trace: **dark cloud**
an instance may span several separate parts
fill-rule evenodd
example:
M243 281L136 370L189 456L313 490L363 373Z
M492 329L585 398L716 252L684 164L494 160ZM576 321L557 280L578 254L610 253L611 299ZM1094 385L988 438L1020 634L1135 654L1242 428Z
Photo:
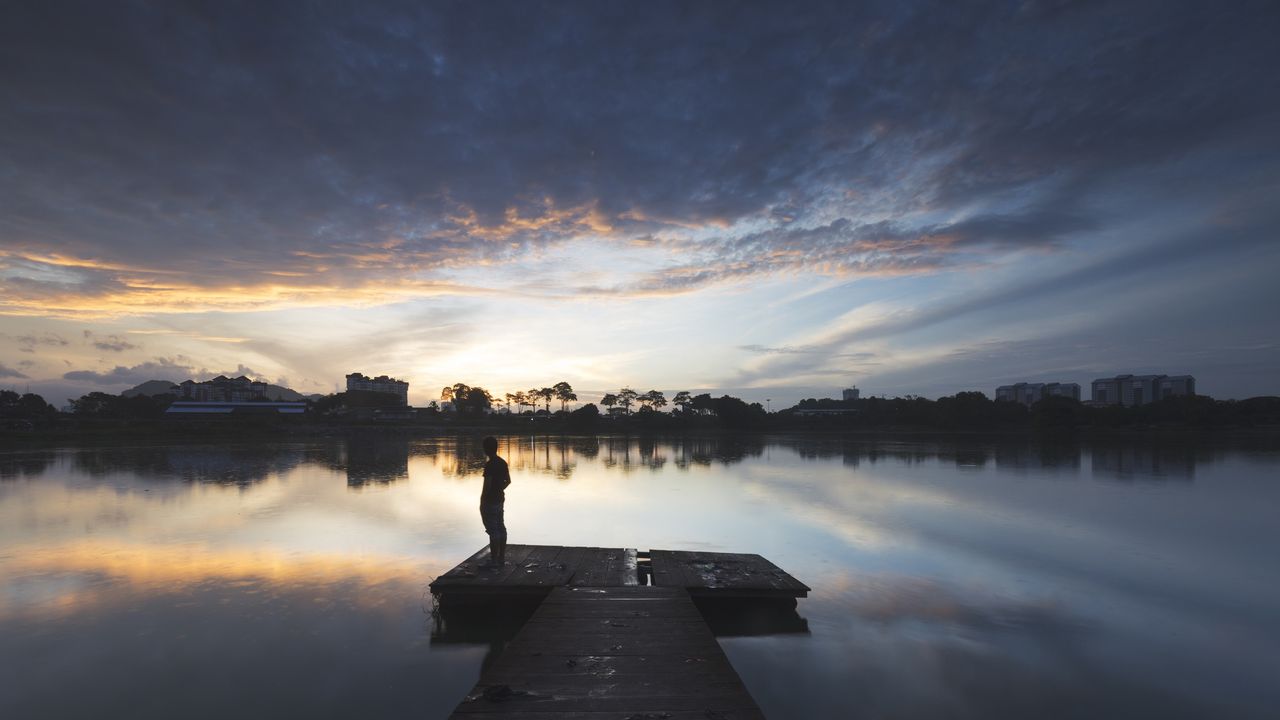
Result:
M137 349L138 345L131 343L117 335L98 335L89 330L83 330L83 336L86 342L90 343L96 348L103 351L112 352L122 352L126 350Z
M15 369L8 367L2 363L0 363L0 378L7 378L24 379L29 377L27 375Z
M46 332L39 334L27 334L15 336L0 333L0 338L13 342L22 353L35 353L38 347L62 347L70 343L56 333Z
M108 371L75 370L64 373L63 379L73 381L95 383L108 386L135 385L151 380L166 380L172 382L178 382L188 379L203 381L222 375L227 377L246 376L252 379L264 379L264 375L241 363L235 370L217 372L202 367L197 369L189 358L180 355L173 357L161 357L131 366L117 366Z
M178 382L189 378L195 373L194 369L184 362L185 358L160 358L131 366L117 366L107 371L102 372L87 370L77 370L64 373L63 379L111 386L128 385L132 386L152 380L166 380L172 382Z
M840 273L927 272L947 265L959 247L1033 244L1093 227L1106 218L1086 212L1098 192L1134 170L1164 168L1222 144L1245 143L1251 154L1233 173L1275 163L1280 141L1274 130L1280 105L1276 74L1257 71L1280 65L1278 12L1271 3L912 3L811 3L791 8L673 4L342 5L77 3L26 3L11 10L0 32L6 74L0 84L0 147L8 167L0 176L0 231L15 239L1 283L32 312L43 298L69 292L108 297L174 285L213 288L324 286L354 291L389 278L430 275L479 262L503 262L569 236L639 237L695 225L757 221L772 228L703 252L712 262L625 291L662 293L784 267L823 262ZM875 253L859 252L852 233L888 219L901 237ZM405 292L461 291L412 285Z

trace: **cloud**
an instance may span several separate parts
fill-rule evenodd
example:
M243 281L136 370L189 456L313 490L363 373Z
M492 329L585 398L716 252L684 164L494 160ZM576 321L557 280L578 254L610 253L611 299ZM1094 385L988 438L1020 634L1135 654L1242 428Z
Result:
M546 296L677 294L777 273L893 275L927 273L1032 247L1053 247L1109 221L1096 211L1105 191L1133 171L1207 175L1187 158L1248 144L1250 153L1222 173L1243 176L1275 161L1280 96L1252 69L1279 65L1274 16L1264 5L1223 8L1134 3L1117 12L1100 5L965 8L941 3L875 5L811 4L780 17L769 8L655 6L631 13L602 5L572 9L518 4L497 12L472 6L324 6L293 12L283 8L81 7L70 21L57 9L33 2L20 8L0 32L0 42L27 59L0 83L0 145L12 169L0 176L6 251L0 254L0 314L79 317L385 304L414 298L492 293L493 285L456 280L477 267L520 276L520 264L565 241L585 239L620 253L644 250L660 261L661 271L621 285L574 284L545 291Z
M90 330L83 330L83 336L85 341L90 343L96 348L103 351L114 352L121 352L132 349L137 349L139 346L128 341L116 335L99 336Z
M151 380L166 380L172 382L177 382L191 377L196 372L190 365L185 363L183 358L160 358L131 366L117 366L108 371L102 372L87 370L75 370L64 373L62 379L111 386L127 385L132 386Z
M234 370L224 371L212 371L203 367L197 368L189 358L180 355L173 357L161 357L131 366L118 365L108 371L76 370L65 372L62 377L66 380L95 383L109 386L128 385L135 385L151 380L167 380L174 383L189 379L204 381L221 375L229 377L245 376L254 379L265 379L264 375L243 364L239 364Z
M24 379L29 377L27 375L15 369L8 367L2 363L0 363L0 378L7 378Z
M837 359L863 361L862 364L876 364L872 362L878 355L873 352L858 352L854 353L846 352L833 352L827 349L811 346L791 346L769 347L756 344L739 346L738 349L752 353L768 355L821 355L826 358Z
M28 334L16 336L0 333L0 338L14 342L17 346L20 352L29 353L35 353L38 347L61 347L70 344L67 340L52 332L46 332L39 334Z

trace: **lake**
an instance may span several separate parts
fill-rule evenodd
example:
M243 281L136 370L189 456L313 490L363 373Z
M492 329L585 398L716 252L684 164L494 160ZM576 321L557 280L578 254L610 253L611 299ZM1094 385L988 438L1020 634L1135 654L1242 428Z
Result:
M762 554L814 589L796 608L808 631L720 638L720 644L770 718L922 718L1273 717L1280 702L1280 455L1268 444L1125 441L1068 444L1015 440L750 437L665 438L501 437L500 452L512 465L506 519L513 543L708 550ZM476 438L393 439L369 437L319 443L157 447L95 447L0 453L0 718L444 718L475 682L494 643L443 637L425 586L486 543L477 510L483 458Z

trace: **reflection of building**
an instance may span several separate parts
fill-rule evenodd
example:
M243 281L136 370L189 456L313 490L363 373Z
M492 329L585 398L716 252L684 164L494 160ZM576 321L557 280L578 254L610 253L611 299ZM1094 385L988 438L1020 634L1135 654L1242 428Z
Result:
M230 378L220 375L210 380L198 383L188 379L179 385L182 399L205 402L239 402L261 400L267 399L268 382L251 380L243 375L235 378Z
M366 376L361 373L357 372L346 375L347 392L357 391L383 393L396 396L399 400L399 405L408 406L407 396L409 383L383 375L372 378Z
M361 487L368 484L389 484L408 477L409 442L398 438L372 441L349 441L343 449L348 487Z
M1080 401L1080 386L1075 383L1032 383L1020 382L1012 385L999 386L996 390L996 401L1017 402L1029 406L1041 400L1051 397L1064 397Z
M1109 378L1095 379L1092 384L1092 399L1095 404L1108 405L1138 406L1172 397L1188 397L1196 394L1194 377L1189 375L1170 376L1160 375L1134 375L1127 374Z
M1192 479L1195 473L1196 451L1191 445L1179 443L1144 445L1126 444L1115 445L1099 445L1091 448L1091 463L1094 476L1109 476L1124 480L1140 478L1175 478Z
M994 454L996 467L1003 471L1018 472L1056 470L1078 471L1081 463L1081 448L1069 441L1063 442L1027 443L1012 442L996 444Z
M842 400L847 401L854 400L858 400L860 396L860 390L855 386L845 388L842 392Z

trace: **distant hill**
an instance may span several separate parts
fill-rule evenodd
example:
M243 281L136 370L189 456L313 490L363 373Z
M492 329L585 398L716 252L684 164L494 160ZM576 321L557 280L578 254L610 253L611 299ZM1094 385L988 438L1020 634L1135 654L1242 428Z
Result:
M152 380L143 383L133 388L124 391L119 394L123 397L132 397L142 395L151 396L155 396L167 394L178 394L177 385L172 382L164 380Z
M163 380L151 380L119 393L123 397L131 397L139 395L154 396L168 394L180 394L175 383ZM320 396L314 395L306 396L289 388L275 385L268 385L266 395L269 399L277 401L299 401Z

